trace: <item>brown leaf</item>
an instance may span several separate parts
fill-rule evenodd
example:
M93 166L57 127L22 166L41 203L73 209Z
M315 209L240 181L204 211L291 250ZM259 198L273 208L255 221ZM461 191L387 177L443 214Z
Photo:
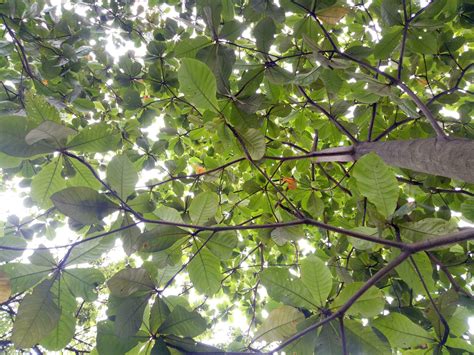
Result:
M11 293L11 286L9 276L5 273L1 271L0 272L0 303L6 302L10 297Z
M322 22L326 24L335 25L350 11L348 8L339 6L334 6L336 7L331 7L323 10L319 12L317 12L317 16Z

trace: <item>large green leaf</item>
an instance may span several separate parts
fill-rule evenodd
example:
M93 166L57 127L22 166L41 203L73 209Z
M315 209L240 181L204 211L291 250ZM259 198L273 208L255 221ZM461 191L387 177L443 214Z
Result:
M68 127L59 124L52 121L43 121L40 125L28 132L29 133L25 136L25 140L28 145L32 145L41 141L46 141L52 144L57 147L62 147L69 136L75 134L76 131Z
M0 262L8 262L15 259L19 257L23 254L23 249L27 245L25 240L19 237L8 236L0 238Z
M118 206L103 195L87 187L70 187L57 192L52 195L51 198L55 207L63 214L83 224L93 224L98 223L106 216L114 212L118 209Z
M267 342L280 341L294 334L297 330L296 325L304 319L303 313L291 306L284 305L271 311L270 313L259 328L254 337L254 341L265 341Z
M273 41L274 36L276 31L275 21L270 17L265 17L257 23L253 31L253 35L255 36L256 40L257 48L264 52L268 52Z
M181 61L181 65L178 71L178 77L180 85L180 91L185 95L185 99L189 101L199 109L205 109L217 112L219 111L218 104L216 97L216 92L217 88L216 84L216 80L213 74L207 65L197 60L189 58L183 58Z
M151 308L150 313L150 320L149 318L150 330L155 333L167 318L170 313L170 311L163 298L157 297Z
M74 171L73 176L68 177L67 184L69 186L82 186L91 188L97 190L102 186L101 184L87 167L76 159L70 159L66 157L65 162L69 163Z
M138 236L136 243L136 249L143 252L156 252L170 248L172 246L183 238L189 235L189 233L177 227L164 225L159 225L151 230L143 233Z
M52 121L57 123L61 121L59 113L57 109L47 101L44 97L40 95L36 95L29 91L25 97L25 106L27 115L29 120L33 121L38 124L42 122L48 121Z
M244 130L238 130L243 145L242 149L246 150L250 156L252 160L260 160L265 154L266 148L266 144L264 135L262 134L260 130L253 128L249 128Z
M189 207L189 212L191 219L195 224L200 225L204 224L216 215L219 202L219 198L217 194L213 192L207 191L200 193L193 198Z
M38 266L30 264L16 263L11 262L1 266L1 270L5 272L8 276L9 274L11 289L13 294L25 292L26 291L37 284L45 278L50 273L51 269L50 267Z
M132 336L136 334L142 324L144 312L149 298L149 295L138 297L130 297L121 299L116 309L115 322L115 329L116 335L122 338L127 338Z
M458 227L456 222L452 221L447 221L443 219L439 218L426 218L415 222L407 223L400 225L400 229L401 233L403 239L413 242L420 242L429 239L433 239L437 237L449 234L457 231Z
M373 324L388 340L393 348L406 348L420 346L424 345L425 346L433 341L433 337L423 328L419 325L416 324L407 317L399 313L390 313L390 314L375 320Z
M97 287L102 284L105 280L105 278L101 271L96 269L90 268L75 268L73 269L67 269L63 270L62 277L62 281L73 295L81 298L88 302L91 302L97 299Z
M346 331L347 343L350 353L357 354L390 354L392 353L386 341L382 341L380 337L375 334L372 327L368 326L364 326L360 323L351 319L345 319L344 324Z
M474 222L474 198L469 198L461 204L461 212L463 216L463 217L472 222Z
M51 197L54 193L64 189L66 186L66 182L61 174L62 168L62 158L59 157L48 164L32 179L31 190L31 197L41 208L49 208L52 204Z
M84 240L84 242L74 247L68 257L65 265L72 265L97 261L102 254L111 249L115 241L113 234L99 238L90 240ZM93 238L94 234L87 237Z
M395 211L397 204L399 192L398 185L395 175L379 156L374 153L369 153L358 160L352 172L352 176L356 179L357 186L362 195L366 197L372 203L376 206L378 212L385 217L389 216Z
M359 315L366 318L372 317L380 314L384 310L385 302L384 296L381 290L373 286L360 297L352 305L346 312L347 315ZM364 284L363 282L353 282L352 284L346 285L335 299L332 305L334 308L338 308L345 304Z
M118 195L122 199L126 200L128 196L132 194L135 190L135 186L138 180L138 175L136 171L134 166L128 157L124 155L118 155L113 158L109 163L107 167L107 180L110 186Z
M127 269L122 269L108 280L107 285L109 288L112 295L119 297L127 297L133 295L138 295L142 294L149 293L154 289L154 285L146 269L140 268L129 268Z
M206 248L202 248L189 264L187 268L188 270L190 279L197 291L207 295L213 295L220 289L220 282L223 277L221 273L220 262L218 258ZM196 248L194 252L198 252Z
M49 153L53 152L56 148L55 146L45 141L40 141L31 145L26 143L25 138L30 130L27 123L27 119L22 116L2 116L0 119L0 151L14 157L31 157L40 154Z
M269 295L275 300L294 307L302 307L308 309L316 309L317 305L313 300L313 298L309 290L304 285L300 279L290 279L290 275L287 270L276 268L269 268L260 273L260 278L262 285L266 288Z
M413 254L410 259L397 266L395 270L403 281L412 289L415 295L426 295L424 284L430 292L434 292L436 288L433 278L433 268L429 257L423 253ZM423 282L421 281L416 268L417 268L421 275ZM394 258L397 254L399 253L394 253Z
M120 135L119 132L106 123L99 123L94 125L91 125L83 129L67 143L67 148L70 150L88 153L106 152L115 149L120 139Z
M32 293L24 297L18 309L17 315L14 322L11 340L17 348L29 348L45 338L58 324L60 317L60 310L53 299L53 295L51 291L51 281L47 280L36 286Z
M306 287L311 292L314 301L317 306L322 307L326 304L329 295L332 289L332 275L325 263L315 256L309 256L300 262L301 272L301 280Z
M173 310L167 317L165 321L161 325L158 330L159 333L164 334L171 334L181 336L190 337L194 337L202 333L206 330L207 326L206 322L202 316L198 312L194 311L187 311L183 306L177 305Z
M230 258L232 254L233 250L238 244L238 238L235 231L225 231L214 233L211 238L211 232L205 232L199 233L198 238L203 242L209 239L209 240L206 244L206 246L211 252L222 260L225 260Z
M55 281L51 289L54 296L54 300L61 312L59 320L56 327L40 342L41 346L42 346L49 350L60 350L66 347L72 339L75 333L76 317L76 301L74 297L61 282Z
M108 320L104 321L97 322L97 350L99 354L104 355L111 355L124 354L135 346L138 342L138 338L132 337L123 338L116 335L114 323Z
M55 329L53 329L49 335L41 341L41 345L48 350L53 351L58 351L64 349L70 342L74 336L75 332L76 321L76 317L72 313L66 312L61 312L61 315L58 324Z

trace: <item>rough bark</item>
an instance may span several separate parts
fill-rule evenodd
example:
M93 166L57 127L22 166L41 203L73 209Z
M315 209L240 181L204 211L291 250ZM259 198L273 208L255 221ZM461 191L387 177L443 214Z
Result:
M471 183L474 183L474 140L454 138L443 139L441 138L428 138L430 139L400 140L381 142L366 142L357 144L354 148L354 156L355 160L370 152L376 152L387 164L420 172L447 177Z

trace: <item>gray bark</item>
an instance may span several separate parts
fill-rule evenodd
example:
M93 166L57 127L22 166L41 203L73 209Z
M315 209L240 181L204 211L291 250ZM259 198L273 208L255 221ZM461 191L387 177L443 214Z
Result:
M420 172L447 177L471 183L474 183L474 140L470 140L457 138L431 138L427 139L400 140L381 142L364 142L356 145L354 155L355 160L368 153L373 152L377 153L387 164Z

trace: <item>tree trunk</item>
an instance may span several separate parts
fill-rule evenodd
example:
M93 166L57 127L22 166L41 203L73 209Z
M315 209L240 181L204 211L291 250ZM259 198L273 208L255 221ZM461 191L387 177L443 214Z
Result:
M430 138L428 139L400 140L381 142L363 142L355 145L352 160L356 160L367 153L374 152L378 154L387 164L420 172L447 177L471 183L474 183L474 140L455 138L441 139L443 138ZM339 159L334 159L331 161L349 161L346 155L341 155ZM325 161L329 161L329 157L325 157Z

